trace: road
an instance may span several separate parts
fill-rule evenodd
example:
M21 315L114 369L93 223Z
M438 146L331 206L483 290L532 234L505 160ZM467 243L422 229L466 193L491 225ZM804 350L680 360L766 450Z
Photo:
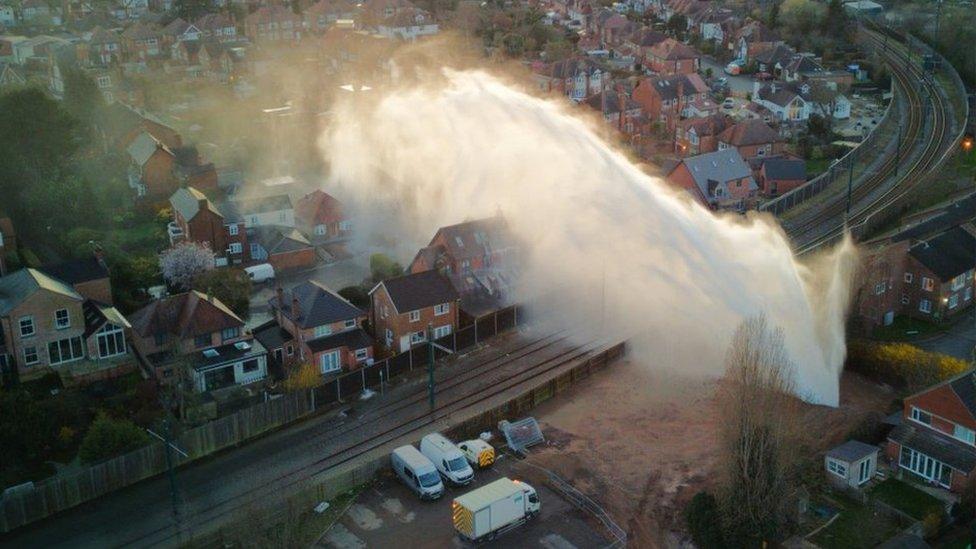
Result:
M523 392L537 371L555 377L589 354L558 336L535 334L530 330L498 337L489 347L468 354L438 369L437 413L431 416L427 405L424 376L410 376L388 388L383 396L347 405L345 417L334 412L304 421L242 446L184 467L177 474L184 539L211 530L249 510L252 504L273 505L297 489L324 481L332 468L360 460L362 450L381 456L397 445L415 441L430 430L443 429L488 404L496 405ZM160 476L126 488L0 537L0 545L18 547L66 547L175 546L180 540L174 525L167 477Z
M748 76L735 76L729 75L724 72L724 65L710 57L702 57L700 63L703 70L711 67L714 77L723 77L727 79L731 91L734 95L743 96L753 91L754 87L752 78Z
M944 334L916 343L917 346L929 351L942 353L968 361L973 358L973 350L976 345L976 313L972 309L961 318Z

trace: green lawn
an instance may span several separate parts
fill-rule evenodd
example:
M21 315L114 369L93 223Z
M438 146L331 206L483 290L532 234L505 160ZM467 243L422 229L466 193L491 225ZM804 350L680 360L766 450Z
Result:
M941 327L935 324L920 320L904 316L897 316L891 325L877 328L872 334L872 339L884 341L903 341L921 338L936 334L942 331Z
M944 506L943 502L936 498L903 481L890 477L870 490L870 495L907 514L920 521L933 512L942 513Z
M820 159L810 159L806 160L806 170L808 179L811 179L826 171L833 159L827 158L822 158Z
M896 535L900 530L899 525L884 515L876 512L871 508L848 498L834 497L830 504L840 503L840 516L827 527L809 539L815 544L826 549L868 549L874 547Z

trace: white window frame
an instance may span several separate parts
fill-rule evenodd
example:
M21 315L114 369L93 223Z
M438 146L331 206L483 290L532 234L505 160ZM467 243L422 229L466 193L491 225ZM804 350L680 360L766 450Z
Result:
M958 424L953 424L954 427L952 436L957 439L971 446L976 446L976 431L973 430Z
M344 328L347 329L352 329L356 327L357 325L356 319L347 319L344 323Z
M81 337L76 336L48 342L48 354L49 364L56 365L78 361L85 357L85 347ZM51 352L51 345L57 345L58 350L57 359ZM75 356L75 350L72 343L77 341L79 354ZM69 353L63 353L62 345L64 342L68 347Z
M326 225L322 224L319 224L315 226L315 230L314 231L316 235L322 236L327 234L327 230Z
M966 279L966 275L962 274L952 279L951 283L951 287L952 291L957 291L961 289L965 286Z
M449 323L448 325L440 326L433 328L433 338L436 340L451 334L452 332L452 327Z
M952 293L954 294L950 295L947 301L947 305L949 309L953 309L958 306L959 302L959 295L956 293Z
M313 331L313 337L315 338L327 336L332 334L332 330L330 325L327 324L325 325L316 326Z
M827 463L827 470L833 474L843 479L847 479L847 474L848 470L847 465L836 460L832 458L828 458Z
M882 282L875 284L875 295L879 295L883 294L886 290L886 284L885 282Z
M412 332L410 338L411 344L421 343L426 341L426 331L418 331L416 332Z
M925 299L921 299L919 303L919 311L926 313L931 313L932 309L932 304L930 300Z
M339 371L342 369L341 356L339 349L321 354L319 362L320 372L323 374L327 374ZM334 367L326 369L326 358L331 356L335 357ZM331 360L327 362L332 362Z
M239 226L236 224L232 224L228 225L228 234L232 236L235 236L239 234Z
M411 322L416 322L420 321L420 312L419 310L415 310L408 313L408 320Z
M36 333L36 327L32 316L28 315L29 316L20 317L19 322L19 327L20 337L22 338L33 337ZM25 333L25 327L29 328L29 333Z
M368 349L364 348L355 350L355 358L357 362L362 362L368 358Z
M242 243L234 242L230 243L228 249L231 254L241 254L243 251Z
M913 282L914 278L914 277L913 273L909 272L905 272L904 275L903 279L906 284L909 284Z
M922 277L922 287L924 291L931 292L934 290L935 285L933 279L926 277Z
M40 362L40 358L39 353L36 346L28 346L23 348L23 353L24 357L25 365L30 366L36 364ZM34 358L32 361L28 357L32 354ZM28 351L32 351L29 353Z
M70 311L66 308L56 309L54 314L55 324L55 329L60 330L70 328L71 324L70 315ZM64 324L59 317L60 313L64 313Z
M442 303L434 306L434 312L435 316L439 316L450 313L450 303Z
M96 346L99 358L108 358L122 355L127 353L127 347L124 335L124 329L118 325L107 323L96 333ZM110 347L115 347L116 351L114 353L108 352ZM103 345L103 340L106 353L102 353Z
M912 405L910 412L910 419L915 422L930 427L932 422L932 414L926 411L920 409ZM923 416L927 416L927 421L923 421Z

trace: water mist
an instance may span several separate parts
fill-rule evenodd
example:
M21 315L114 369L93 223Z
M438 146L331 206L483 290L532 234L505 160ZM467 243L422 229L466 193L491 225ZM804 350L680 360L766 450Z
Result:
M523 247L520 288L525 297L548 292L566 309L557 316L571 326L629 336L635 358L654 367L718 376L732 332L744 318L764 312L770 324L783 329L799 396L813 403L837 406L839 377L845 353L844 328L854 250L848 242L804 264L794 258L787 240L774 221L759 217L717 216L642 171L604 141L597 130L561 102L537 98L517 90L485 72L444 70L433 83L372 90L367 104L338 104L334 121L319 143L331 166L332 185L363 214L356 219L362 231L371 222L407 244L400 259L408 263L418 247L425 245L438 227L501 212Z

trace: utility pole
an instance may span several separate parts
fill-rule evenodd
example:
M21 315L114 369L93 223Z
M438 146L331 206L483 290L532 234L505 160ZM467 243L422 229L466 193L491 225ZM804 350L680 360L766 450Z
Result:
M434 355L435 349L433 341L433 328L431 323L429 323L427 329L428 353L428 387L429 407L431 412L433 412L435 407L435 398Z
M852 186L854 167L854 156L853 151L850 156L849 167L849 176L848 181L847 196L846 215L845 222L849 221L850 215L852 195Z
M146 429L149 434L163 442L164 444L167 467L167 475L169 480L171 496L171 509L174 520L178 530L182 532L182 522L179 510L179 498L178 489L176 481L174 460L172 453L174 450L187 459L188 454L173 443L172 436L172 424L169 418L163 420L164 434L161 435L150 430Z

